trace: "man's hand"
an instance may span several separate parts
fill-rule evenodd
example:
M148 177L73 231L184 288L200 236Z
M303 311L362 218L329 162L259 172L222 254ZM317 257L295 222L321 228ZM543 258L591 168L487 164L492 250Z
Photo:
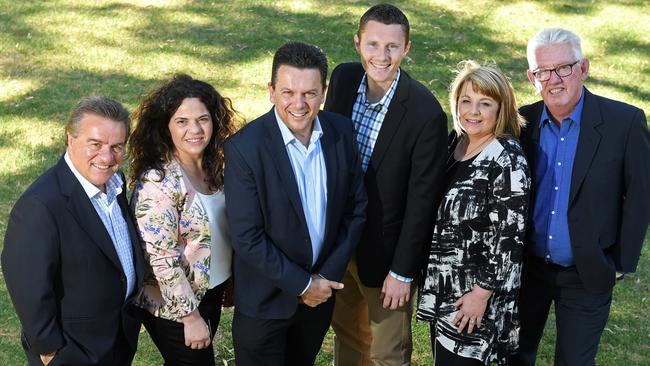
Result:
M49 353L45 354L42 354L41 353L40 358L44 366L47 366L57 354L57 351Z
M403 306L409 302L411 293L411 283L398 280L389 273L386 277L382 286L381 295L383 298L383 307L391 310L395 310L398 308Z
M452 321L452 324L458 325L457 332L460 334L467 325L467 332L471 334L475 327L480 328L482 320L488 300L492 294L492 291L486 290L476 285L473 290L465 294L452 305L455 307L460 309Z
M316 274L312 274L310 284L306 291L300 296L300 302L311 307L315 307L328 300L332 294L332 289L338 290L343 289L344 285L338 282L328 280L321 276Z
M196 309L189 314L181 318L184 325L184 331L185 345L193 349L203 349L209 346L211 342L210 329Z

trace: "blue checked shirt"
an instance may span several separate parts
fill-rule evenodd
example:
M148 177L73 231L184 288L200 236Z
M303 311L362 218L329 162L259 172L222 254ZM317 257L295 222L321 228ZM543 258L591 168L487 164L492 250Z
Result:
M117 197L122 191L123 182L120 174L115 174L110 178L106 184L106 193L102 192L101 190L91 183L78 172L72 163L67 152L64 157L67 164L83 188L100 218L110 237L116 250L118 257L127 280L127 290L124 298L127 299L134 289L135 283L135 272L133 258L132 245L129 234L127 224L117 201Z
M401 71L398 69L396 76L385 95L378 102L372 103L368 102L366 98L367 84L367 75L364 75L357 91L357 97L353 106L351 119L353 120L356 133L356 138L362 160L362 167L364 172L367 170L380 129L397 86Z
M362 160L362 168L365 173L368 167L381 126L388 111L388 108L393 97L402 71L399 68L396 76L384 96L377 102L371 103L367 101L367 74L364 75L357 91L357 97L353 106L351 119L353 120L356 134L356 138L359 150ZM412 282L412 278L402 276L390 271L391 276L403 282Z

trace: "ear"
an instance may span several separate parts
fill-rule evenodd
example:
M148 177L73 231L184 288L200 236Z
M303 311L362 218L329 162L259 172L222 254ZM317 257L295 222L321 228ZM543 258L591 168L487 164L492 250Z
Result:
M533 73L529 68L527 71L527 77L530 82L534 87L536 83L536 80Z
M272 104L275 104L275 98L274 94L275 90L273 85L272 82L270 82L266 85L268 86L269 94L269 99Z
M411 41L408 41L405 46L404 49L404 55L405 55L409 52L411 45Z
M358 54L359 52L360 54L360 39L358 35L359 34L355 34L353 38L355 48Z
M585 58L580 62L581 79L583 82L587 80L590 64L589 60L586 58Z
M69 133L67 133L66 136L66 145L69 146L70 146L71 142L72 142L73 136Z

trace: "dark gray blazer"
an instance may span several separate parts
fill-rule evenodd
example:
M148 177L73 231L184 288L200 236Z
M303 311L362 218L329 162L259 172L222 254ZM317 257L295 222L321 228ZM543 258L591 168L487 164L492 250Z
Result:
M650 137L644 112L639 108L592 94L585 88L585 92L580 131L571 181L568 216L570 238L578 273L586 288L596 291L610 290L615 282L615 271L632 272L636 269L650 217ZM522 133L521 140L527 155L534 181L536 166L536 156L539 144L539 121L544 105L543 101L520 108L520 112L529 123ZM533 196L535 184L533 180Z

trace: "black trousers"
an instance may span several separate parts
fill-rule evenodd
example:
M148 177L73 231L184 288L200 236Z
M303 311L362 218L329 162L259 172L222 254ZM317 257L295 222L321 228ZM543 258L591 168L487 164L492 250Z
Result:
M214 353L212 345L204 349L196 350L190 348L185 345L184 330L183 323L169 320L154 316L147 311L143 311L143 323L161 354L164 360L164 366L175 366L192 365L199 366L208 365L212 366L215 365ZM207 291L200 303L198 309L201 316L209 326L211 330L211 339L215 335L220 319L224 285L222 284Z
M600 339L608 318L612 297L612 290L601 292L591 292L584 287L575 267L565 268L545 261L536 257L530 257L526 263L520 297L519 307L521 324L519 352L510 358L510 365L534 365L538 348L552 302L555 308L557 336L555 351L555 366L594 366Z
M334 295L328 301L314 308L303 305L299 305L295 314L290 319L259 319L246 316L235 310L232 329L235 355L235 362L237 366L312 366L320 349L322 343L331 322L334 305Z

